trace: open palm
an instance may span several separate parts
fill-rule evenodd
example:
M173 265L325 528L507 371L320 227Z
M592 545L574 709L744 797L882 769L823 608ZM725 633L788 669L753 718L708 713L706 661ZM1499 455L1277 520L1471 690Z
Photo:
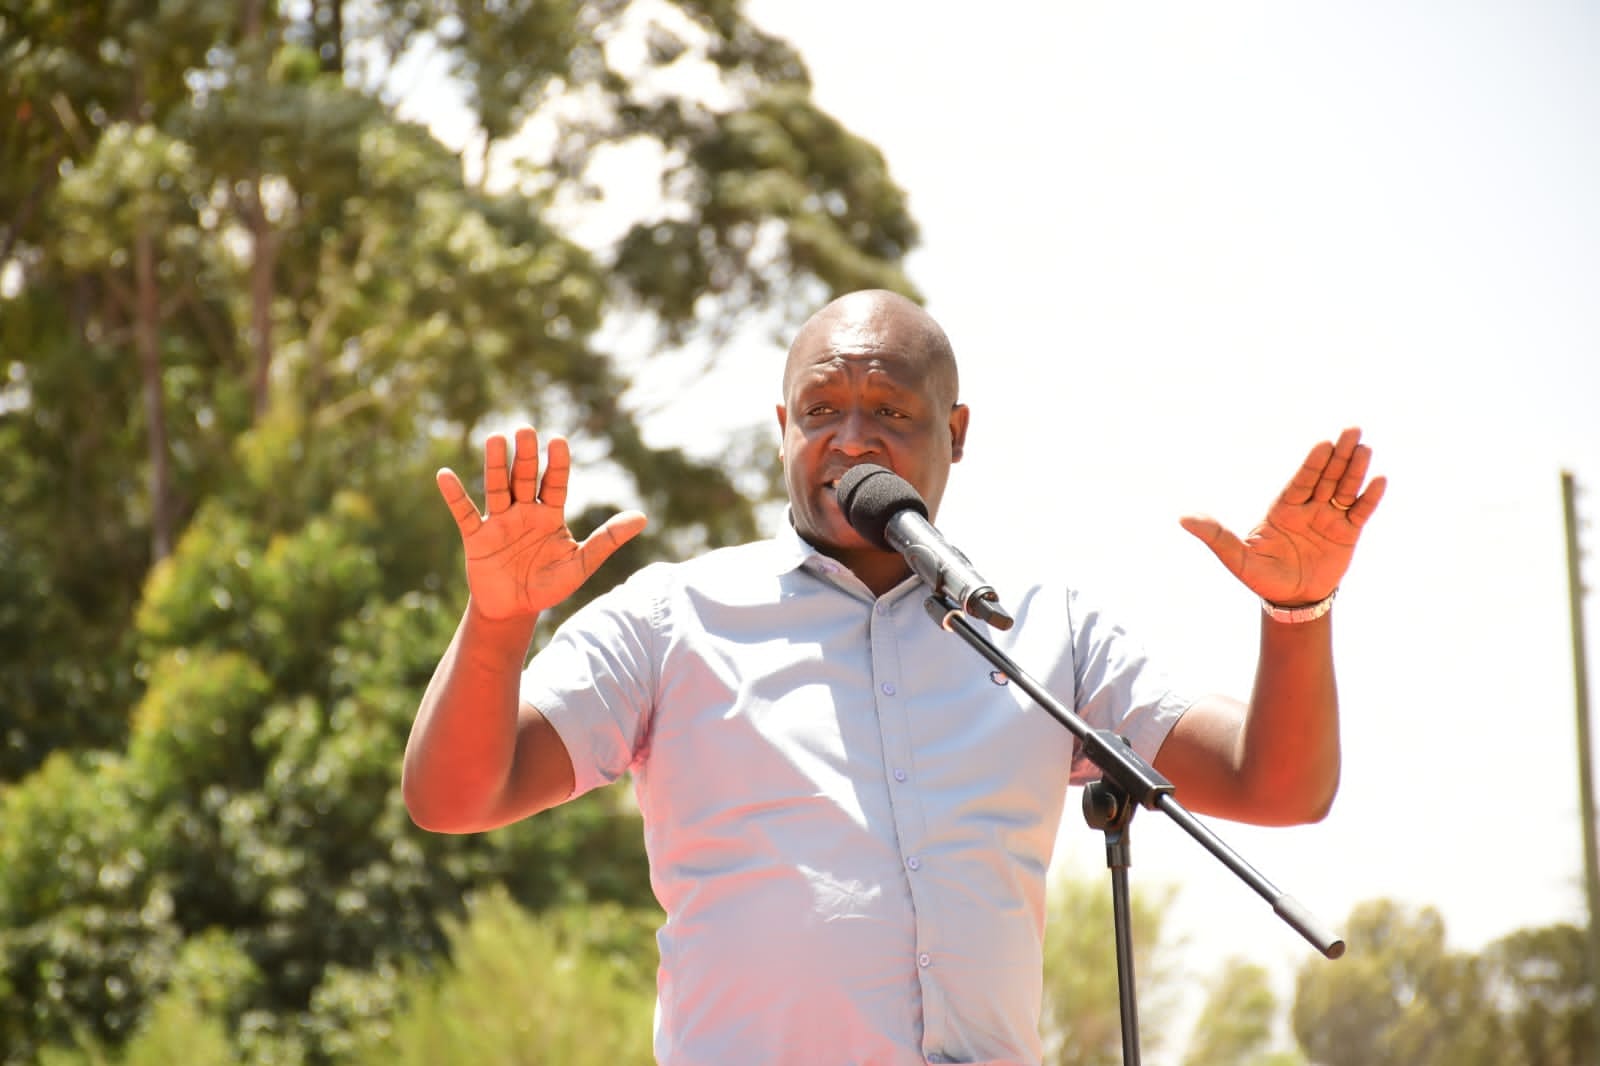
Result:
M485 488L487 512L480 515L458 476L447 468L437 472L436 482L458 526L465 553L468 584L475 609L487 619L500 619L535 614L566 600L614 551L644 528L647 518L636 510L616 514L580 543L572 535L564 515L571 461L567 440L557 435L548 441L548 463L541 479L536 430L525 426L516 430L514 464L508 465L508 443L503 435L490 435L485 444Z
M1222 563L1252 591L1271 602L1286 605L1317 602L1329 595L1339 584L1349 566L1362 529L1374 513L1386 489L1386 480L1379 476L1366 483L1372 450L1360 442L1360 429L1346 429L1335 442L1322 441L1314 447L1259 523L1241 538L1207 515L1186 515L1180 520L1185 529L1207 544Z

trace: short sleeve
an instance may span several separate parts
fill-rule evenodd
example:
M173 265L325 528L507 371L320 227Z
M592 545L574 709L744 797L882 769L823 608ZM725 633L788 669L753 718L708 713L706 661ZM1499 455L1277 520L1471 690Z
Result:
M1074 645L1075 711L1094 729L1108 729L1126 738L1145 761L1152 762L1170 730L1193 701L1193 696L1176 690L1167 675L1151 661L1143 644L1100 608L1073 591L1069 599ZM1071 779L1076 785L1099 778L1100 770L1079 751L1075 756Z
M521 676L520 699L538 709L551 723L567 749L574 767L573 798L618 779L630 768L645 742L657 685L657 649L663 645L658 630L664 622L663 567L651 565L583 607L560 626L547 645L534 655Z

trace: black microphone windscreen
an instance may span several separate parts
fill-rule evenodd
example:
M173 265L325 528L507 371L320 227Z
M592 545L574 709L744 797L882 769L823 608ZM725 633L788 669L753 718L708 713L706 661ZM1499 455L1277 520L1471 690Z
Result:
M928 514L926 503L911 484L888 469L875 464L862 464L849 469L839 480L836 491L847 520L854 529L872 544L885 550L893 550L885 535L888 524L895 514L909 509L926 518Z

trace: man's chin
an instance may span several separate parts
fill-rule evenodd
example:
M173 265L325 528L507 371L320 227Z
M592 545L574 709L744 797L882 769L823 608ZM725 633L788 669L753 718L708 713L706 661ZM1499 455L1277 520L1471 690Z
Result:
M835 506L831 515L825 515L815 520L797 520L795 524L797 531L806 541L825 553L831 555L843 552L857 552L873 550L873 546L845 520L842 512Z

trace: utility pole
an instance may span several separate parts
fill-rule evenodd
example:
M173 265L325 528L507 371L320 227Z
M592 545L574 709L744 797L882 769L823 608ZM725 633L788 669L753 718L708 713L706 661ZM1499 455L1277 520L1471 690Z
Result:
M1575 684L1579 770L1580 820L1583 836L1586 894L1588 910L1589 977L1596 991L1600 994L1600 861L1597 857L1596 811L1593 775L1583 608L1583 585L1581 577L1574 476L1563 470L1562 480ZM1595 1034L1600 1038L1600 995L1593 994Z

